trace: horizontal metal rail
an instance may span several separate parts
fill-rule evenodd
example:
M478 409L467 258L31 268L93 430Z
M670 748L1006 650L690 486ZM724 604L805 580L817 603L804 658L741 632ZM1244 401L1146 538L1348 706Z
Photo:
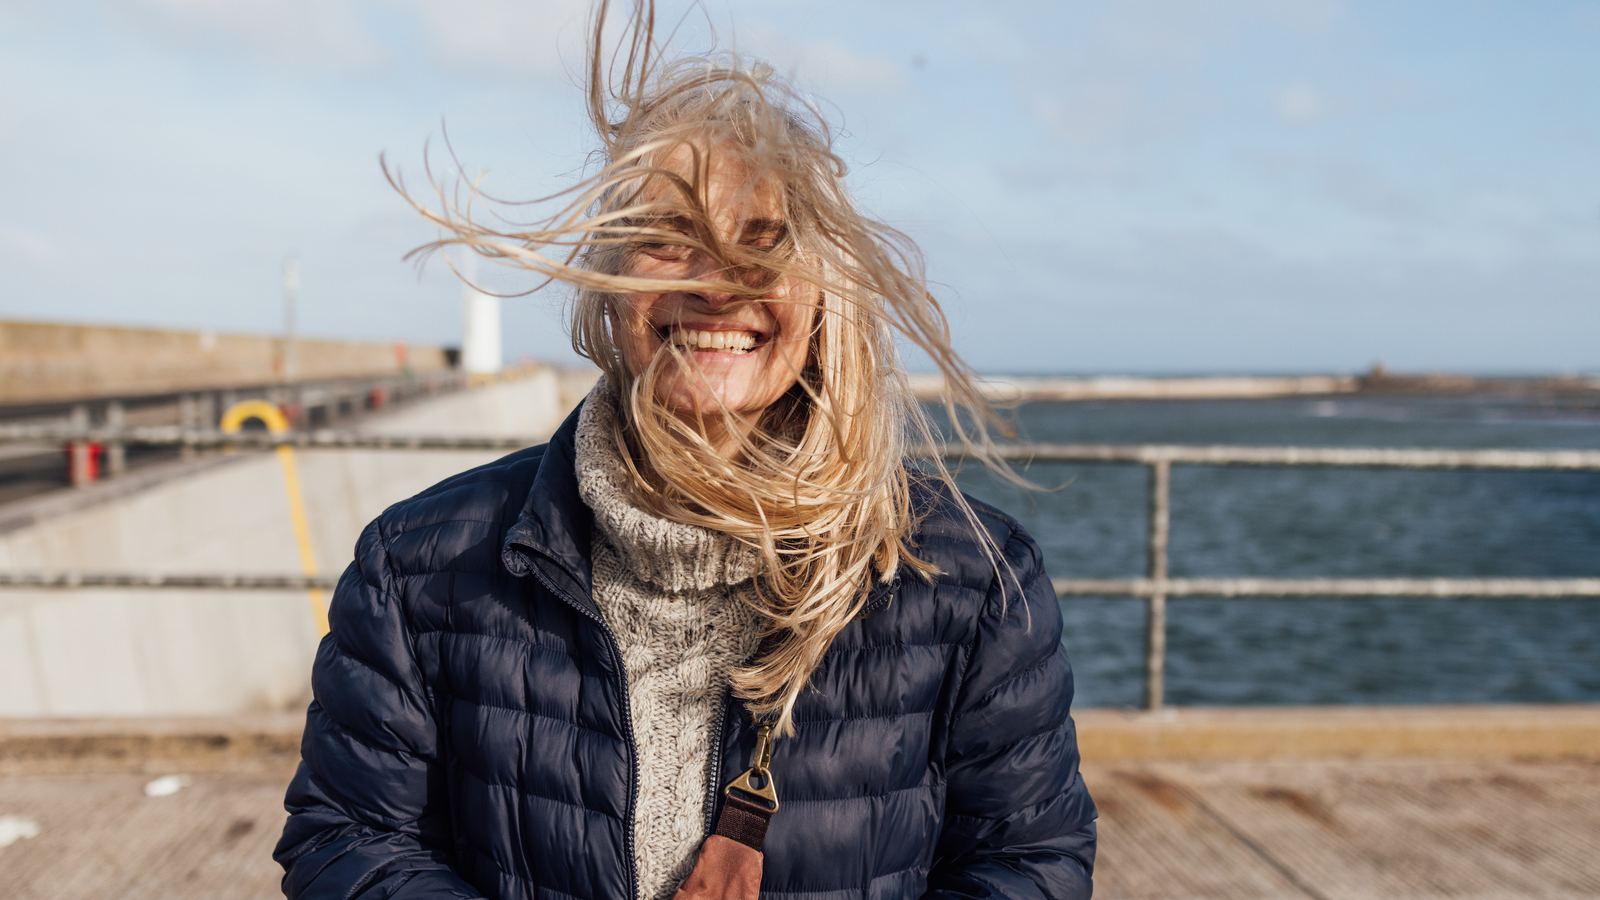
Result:
M1018 444L995 446L996 455L1008 460L1049 462L1236 465L1428 468L1433 469L1600 470L1600 450L1418 449L1269 446L1109 445ZM945 455L954 458L971 458L971 454L955 450Z
M1054 586L1057 596L1094 596L1243 597L1266 598L1301 597L1331 597L1494 598L1600 598L1600 578L1378 578L1374 579L1336 578L1279 579L1267 578L1228 578L1114 579L1054 579Z
M994 455L1006 460L1048 462L1292 466L1372 467L1450 469L1565 470L1600 471L1600 450L1547 450L1261 446L1115 445L1029 443L994 445ZM328 430L294 432L277 435L254 431L234 434L169 426L86 428L63 425L0 425L0 443L83 442L184 445L195 447L274 447L284 445L305 448L426 450L520 449L547 440L547 436L454 437L435 435L387 435ZM946 458L969 459L976 456L958 447L941 451ZM923 447L913 454L925 458L935 453Z
M1159 594L1174 598L1199 597L1242 597L1265 598L1307 597L1518 598L1600 598L1600 578L1549 579L1527 578L1405 578L1353 579L1181 578L1161 580L1159 579L1054 579L1057 596L1117 596L1148 597ZM167 589L293 591L335 588L337 578L266 574L30 572L0 572L0 589Z
M337 583L337 578L266 574L197 574L57 572L0 572L0 589L67 590L104 589L301 591L315 589L331 590Z
M1010 444L993 447L996 456L1013 461L1144 465L1149 470L1149 525L1147 578L1061 579L1053 583L1058 596L1131 596L1144 598L1147 604L1145 706L1157 710L1163 705L1167 599L1189 597L1413 597L1600 598L1600 578L1552 579L1504 578L1305 578L1169 578L1171 467L1176 464L1223 466L1306 466L1478 470L1600 471L1600 450L1442 449L1143 445ZM325 430L274 435L259 431L236 434L172 427L84 429L81 425L0 425L0 443L83 442L174 444L190 447L272 447L286 445L302 448L409 450L512 450L536 444L544 437L461 437L363 434ZM125 573L0 573L0 589L172 589L293 591L333 587L335 579L263 575L145 575ZM961 449L923 447L912 455L966 459L973 455Z
M384 435L325 430L287 433L276 435L261 431L248 431L229 435L213 430L194 430L171 426L152 426L115 429L86 429L49 425L0 425L0 443L78 442L159 445L177 445L194 448L221 447L270 448L280 446L314 449L475 450L508 450L524 448L545 441L546 437L517 436L505 437L457 437L434 435Z

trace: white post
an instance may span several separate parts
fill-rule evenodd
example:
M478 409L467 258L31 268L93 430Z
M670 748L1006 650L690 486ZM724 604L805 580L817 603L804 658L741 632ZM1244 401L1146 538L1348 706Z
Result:
M299 281L299 271L297 258L290 256L283 263L282 274L285 322L282 379L285 383L296 381L297 369L296 298Z
M477 254L468 250L459 266L464 281L463 294L465 321L461 359L462 369L470 375L492 375L500 372L503 366L501 327L501 298L484 293L475 287Z
M126 470L126 453L124 443L118 439L113 439L106 445L105 456L105 475L110 478L122 477ZM114 433L119 433L125 424L124 406L120 400L112 400L105 406L105 425Z

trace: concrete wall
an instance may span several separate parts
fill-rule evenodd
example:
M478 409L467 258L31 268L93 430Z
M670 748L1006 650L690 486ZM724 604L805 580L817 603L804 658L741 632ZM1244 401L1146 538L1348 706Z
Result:
M413 434L498 437L544 436L553 431L576 400L569 403L564 391L564 379L553 370L540 368L527 373L513 372L504 379L481 384L465 391L434 400L413 404L363 424L359 430L370 433L401 435Z
M0 405L58 401L105 396L124 396L271 384L283 377L283 341L276 336L231 334L34 322L0 321ZM309 381L400 372L406 363L420 372L446 368L444 350L434 346L410 346L402 354L395 344L301 339L296 342L296 378Z
M308 675L318 637L308 597L303 593L166 591L7 591L0 591L0 717L207 715L299 708L309 697ZM0 535L0 567L18 571L47 570L299 574L301 570L280 463L273 453L251 453L103 504ZM298 451L296 458L316 561L322 573L337 574L347 565L360 530L385 507L459 471L493 460L499 451ZM555 374L543 372L442 397L370 422L369 428L392 433L546 435L566 413Z

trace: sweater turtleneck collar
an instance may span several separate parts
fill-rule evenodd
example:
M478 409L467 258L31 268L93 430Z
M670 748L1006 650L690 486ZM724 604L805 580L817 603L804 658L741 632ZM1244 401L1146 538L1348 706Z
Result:
M613 438L619 410L619 399L615 390L603 376L588 396L579 415L575 437L576 457L575 464L580 496L593 512L598 534L615 547L640 579L673 593L738 584L755 576L759 563L759 552L728 534L699 526L671 521L640 509L634 501L634 478Z

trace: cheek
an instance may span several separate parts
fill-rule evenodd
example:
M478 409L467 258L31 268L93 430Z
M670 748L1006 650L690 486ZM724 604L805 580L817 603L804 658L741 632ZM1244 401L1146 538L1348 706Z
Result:
M625 295L615 298L610 307L610 319L616 342L630 368L637 370L641 366L647 363L654 354L657 337L649 324L649 314L654 302L660 297L653 295Z
M803 354L809 345L818 310L813 299L805 302L787 302L770 304L769 309L777 323L786 355ZM799 291L790 295L797 299L806 296Z

